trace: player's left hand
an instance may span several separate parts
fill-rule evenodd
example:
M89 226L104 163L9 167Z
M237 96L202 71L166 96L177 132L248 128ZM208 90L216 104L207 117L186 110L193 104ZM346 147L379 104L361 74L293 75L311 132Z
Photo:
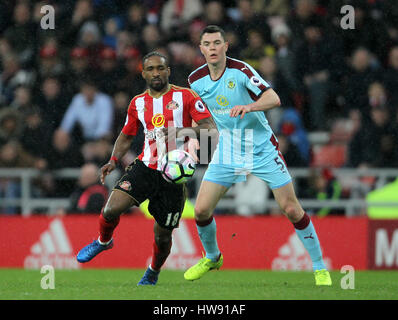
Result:
M230 111L230 117L236 117L241 114L240 119L243 119L246 113L247 113L251 112L251 108L250 105L235 105Z

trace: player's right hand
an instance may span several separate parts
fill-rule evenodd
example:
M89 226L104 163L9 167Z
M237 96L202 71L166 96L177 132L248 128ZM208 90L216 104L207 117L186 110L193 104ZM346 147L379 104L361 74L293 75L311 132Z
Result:
M201 149L200 148L200 145L198 140L193 138L190 138L187 143L188 153L192 156L196 163L200 162L199 161L199 159L197 156L197 150Z
M111 161L104 165L101 169L101 175L100 179L102 184L104 185L105 183L105 177L113 171L116 167L116 165L114 161L112 159Z

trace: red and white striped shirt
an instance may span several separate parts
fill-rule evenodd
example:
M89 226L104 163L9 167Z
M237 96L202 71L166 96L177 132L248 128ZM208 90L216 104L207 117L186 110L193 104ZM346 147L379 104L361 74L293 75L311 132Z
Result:
M158 98L151 97L148 89L143 93L134 97L130 102L127 113L126 121L122 131L125 135L136 135L140 122L143 126L145 135L145 139L142 153L137 157L142 161L150 168L160 170L160 163L157 158L157 149L154 131L155 127L168 127L172 126L177 128L192 127L192 119L196 122L212 116L205 106L203 102L196 92L188 88L171 85L169 90ZM171 146L166 146L166 151L170 151L183 143L185 139L177 139L176 143Z

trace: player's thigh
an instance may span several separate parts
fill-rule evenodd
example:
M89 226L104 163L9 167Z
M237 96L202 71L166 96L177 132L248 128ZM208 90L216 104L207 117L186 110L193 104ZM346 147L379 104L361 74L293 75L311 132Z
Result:
M279 205L283 212L289 219L293 223L297 222L303 217L304 211L301 206L296 196L292 182L278 188L272 189L273 194L276 201Z
M181 216L185 205L186 197L186 187L183 185L179 185L166 182L162 177L159 181L160 186L157 193L150 197L149 198L148 210L150 214L154 217L156 222L163 228L170 230L178 227Z
M117 190L127 195L134 200L136 205L138 205L156 193L159 185L160 173L156 170L151 169L146 166L141 160L136 159L132 164L127 167L124 174L115 185L114 190Z
M214 209L219 201L225 194L228 191L229 187L214 182L203 180L200 187L196 201L195 206L195 216L198 220L202 220L210 218Z

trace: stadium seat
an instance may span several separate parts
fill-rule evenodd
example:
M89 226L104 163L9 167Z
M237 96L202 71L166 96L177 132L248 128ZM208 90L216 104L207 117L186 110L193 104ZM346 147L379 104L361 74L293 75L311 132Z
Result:
M316 167L337 167L335 168L341 167L345 164L346 160L347 152L347 144L328 144L321 146L314 146L312 154L313 156L311 166Z

